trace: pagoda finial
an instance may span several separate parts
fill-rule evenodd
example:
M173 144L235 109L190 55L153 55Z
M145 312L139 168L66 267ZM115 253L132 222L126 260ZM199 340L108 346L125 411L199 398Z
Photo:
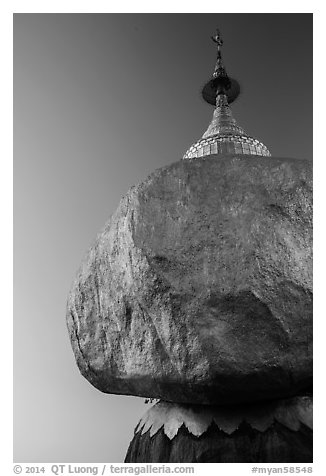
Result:
M213 36L211 36L212 41L217 45L217 57L214 72L211 79L204 87L202 93L203 97L208 104L216 105L217 96L223 94L227 96L228 103L233 102L239 94L240 90L239 85L237 81L229 77L227 73L222 60L221 49L223 42L219 29L216 29L216 34Z
M231 83L224 66L222 61L221 48L222 44L223 46L223 41L221 37L219 29L217 29L215 35L210 37L217 46L217 58L215 68L213 75L216 84L217 90L217 94L224 94L230 87Z
M211 38L213 41L214 42L218 45L218 50L220 50L220 48L223 44L223 41L221 37L219 29L216 29L216 33L214 37L213 35Z
M220 86L223 86L223 90L229 86L229 79L228 77L222 61L221 50L221 46L223 45L223 41L220 34L219 30L217 28L215 36L210 37L217 46L217 58L215 68L213 75L213 78L222 78L225 80L222 80ZM224 83L226 84L221 84Z

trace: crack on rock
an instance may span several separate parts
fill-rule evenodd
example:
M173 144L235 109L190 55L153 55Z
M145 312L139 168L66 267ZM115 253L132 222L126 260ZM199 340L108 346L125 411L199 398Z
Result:
M131 326L132 320L133 311L131 306L127 300L124 300L125 306L125 328L128 333L129 334Z
M138 302L138 305L146 321L145 315L146 316L148 321L152 324L152 327L155 332L157 338L157 342L159 343L162 350L170 362L177 372L181 375L181 373L173 360L173 359L167 350L166 347L165 343L163 339L160 335L156 325L153 318L151 316L148 311L145 310L142 305Z
M85 356L81 346L81 344L78 333L75 318L72 310L70 310L69 314L70 314L73 324L73 332L75 336L75 341L81 357L83 361L86 368L93 377L96 382L97 380L97 376L94 370L93 370Z

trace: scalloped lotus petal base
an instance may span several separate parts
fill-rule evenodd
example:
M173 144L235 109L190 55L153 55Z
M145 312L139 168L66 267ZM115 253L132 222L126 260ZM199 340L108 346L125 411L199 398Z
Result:
M159 402L147 411L137 426L126 456L125 462L185 462L284 462L312 462L312 398L305 396L233 407L190 405L183 405L164 402Z

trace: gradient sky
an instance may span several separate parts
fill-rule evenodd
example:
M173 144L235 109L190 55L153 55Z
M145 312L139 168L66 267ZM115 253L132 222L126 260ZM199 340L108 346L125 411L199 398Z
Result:
M255 136L269 148L274 156L312 159L312 14L14 14L14 461L19 462L122 462L137 422L148 407L142 398L101 394L80 375L71 349L65 322L66 298L74 276L87 249L130 186L140 181L157 168L179 160L189 146L204 133L214 110L200 98L201 87L211 76L215 62L215 49L210 38L218 25L224 38L223 54L226 70L242 85L242 94L232 106L235 117L248 134Z

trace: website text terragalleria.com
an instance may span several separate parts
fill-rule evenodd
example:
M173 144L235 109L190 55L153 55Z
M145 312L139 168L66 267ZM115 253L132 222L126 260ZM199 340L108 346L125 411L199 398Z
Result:
M62 465L52 465L51 470L54 475L71 474L91 474L93 475L109 473L114 474L133 474L137 476L141 474L169 474L173 473L178 474L194 474L194 467L188 466L176 466L172 467L167 465L156 465L148 464L140 466L126 466L104 465L103 469L99 470L99 467L95 466L88 466Z

